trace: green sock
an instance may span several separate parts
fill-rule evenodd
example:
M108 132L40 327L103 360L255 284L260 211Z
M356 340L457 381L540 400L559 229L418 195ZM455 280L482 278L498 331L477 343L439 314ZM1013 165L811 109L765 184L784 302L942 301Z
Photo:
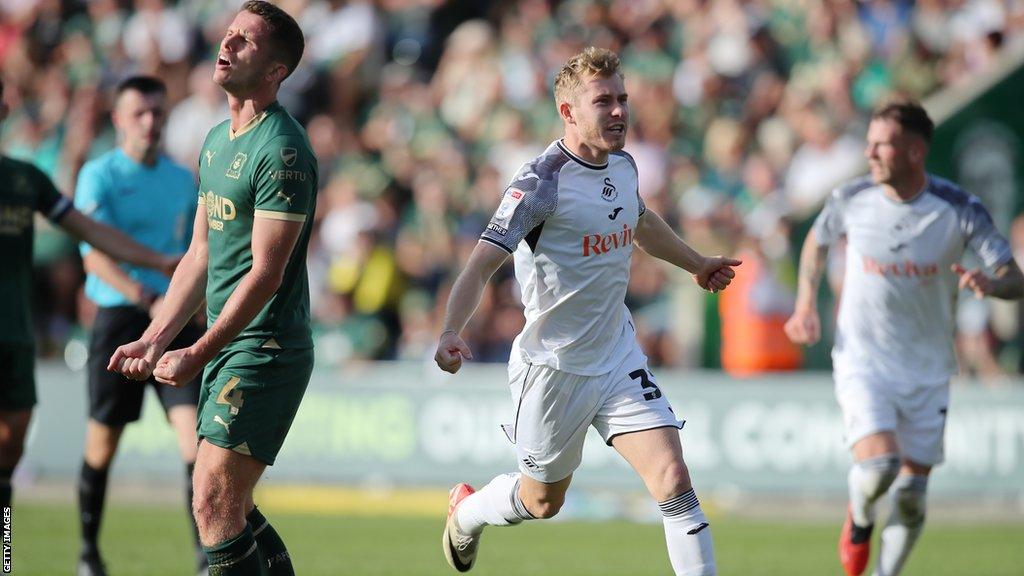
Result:
M241 533L233 538L210 547L202 547L209 561L209 576L251 576L260 573L260 564L256 544L251 527L247 525Z
M284 543L277 532L255 506L252 511L248 514L246 519L256 539L261 566L260 576L294 576L295 572L292 566L291 559Z

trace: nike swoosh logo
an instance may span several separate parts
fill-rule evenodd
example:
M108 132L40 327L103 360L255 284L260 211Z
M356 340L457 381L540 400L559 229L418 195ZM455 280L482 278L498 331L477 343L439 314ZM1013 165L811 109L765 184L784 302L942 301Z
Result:
M612 213L607 216L611 220L615 220L620 211L624 210L623 209L622 207L618 207L614 209Z
M709 526L709 524L705 522L703 522L695 528L687 532L688 535L695 535L697 534Z

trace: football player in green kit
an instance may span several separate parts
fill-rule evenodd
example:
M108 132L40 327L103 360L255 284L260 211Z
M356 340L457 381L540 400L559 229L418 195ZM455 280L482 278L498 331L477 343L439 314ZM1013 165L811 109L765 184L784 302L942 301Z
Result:
M266 466L273 464L293 419L312 373L313 356L305 259L317 192L317 163L303 129L276 101L277 90L301 59L304 44L301 30L291 16L265 1L247 1L235 17L221 43L213 79L227 92L231 118L210 131L200 157L199 211L194 226L192 242L172 280L163 305L141 339L118 348L107 367L139 380L153 375L158 382L182 386L205 368L198 410L199 448L193 477L194 499L193 510L211 575L293 574L290 557L279 535L253 504L253 489ZM205 295L209 329L199 341L186 349L166 350L172 340L202 303Z
M118 260L158 270L169 276L173 271L178 257L164 256L146 248L115 229L95 221L75 209L70 198L63 196L43 172L31 164L0 155L0 253L6 257L0 277L0 507L10 507L12 498L11 476L23 453L25 436L37 398L35 389L34 362L35 351L31 310L32 294L32 260L35 212L39 212L67 232ZM3 100L3 83L0 79L0 122L7 117L8 109Z

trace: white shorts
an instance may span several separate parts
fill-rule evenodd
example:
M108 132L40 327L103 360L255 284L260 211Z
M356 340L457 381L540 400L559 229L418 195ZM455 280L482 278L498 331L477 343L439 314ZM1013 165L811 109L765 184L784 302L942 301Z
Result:
M593 425L609 446L615 435L663 427L682 428L684 423L675 416L669 403L657 386L642 352L636 344L616 368L607 374L596 376L583 376L556 370L547 366L526 364L514 351L509 366L510 387L515 413L514 424L502 426L506 434L515 446L521 472L538 481L552 483L565 479L574 472L581 462L585 437L589 426Z
M923 465L934 466L944 461L944 435L949 396L949 383L920 385L901 392L896 386L860 377L836 377L836 396L844 417L846 443L851 448L858 440L875 433L886 431L895 433L901 457Z

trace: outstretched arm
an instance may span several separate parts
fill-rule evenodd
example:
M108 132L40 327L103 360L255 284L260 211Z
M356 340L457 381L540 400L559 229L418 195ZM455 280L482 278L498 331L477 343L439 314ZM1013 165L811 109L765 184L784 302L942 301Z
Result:
M648 209L640 217L635 237L637 245L650 255L670 263L691 273L695 281L701 288L714 292L725 289L735 276L734 266L739 266L743 261L721 257L704 257L682 240L659 215Z
M826 267L828 250L828 246L819 244L813 228L807 235L801 251L799 270L797 299L794 313L785 324L785 332L792 342L799 344L815 344L820 338L820 319L816 308L817 304L816 300L819 285Z
M75 209L71 209L59 222L60 226L75 237L106 253L116 260L157 270L168 276L172 274L178 261L178 257L165 256L143 246L118 230L94 220Z
M466 266L456 279L448 299L443 326L434 360L441 369L454 374L461 368L463 358L472 359L471 351L459 335L479 304L484 288L492 275L508 257L507 252L485 241L479 241L471 254Z

